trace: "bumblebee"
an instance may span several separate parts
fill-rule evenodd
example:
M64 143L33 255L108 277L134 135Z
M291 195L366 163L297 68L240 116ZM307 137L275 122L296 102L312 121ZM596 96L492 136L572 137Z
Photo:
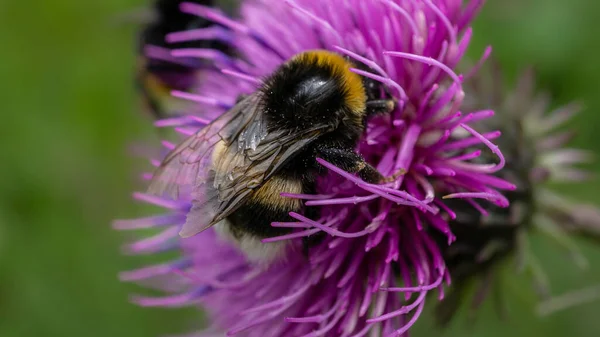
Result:
M301 200L280 196L283 192L301 194L316 193L316 178L326 172L315 160L319 157L371 183L381 183L395 179L397 175L386 178L354 151L366 125L367 117L390 112L395 109L396 103L380 83L349 71L355 65L349 59L328 51L316 50L301 53L290 59L264 80L262 86L254 93L240 99L233 108L184 141L168 154L155 173L149 189L150 193L161 195L167 193L176 198L183 186L192 187L193 205L180 232L181 237L190 237L215 225L218 232L237 243L251 261L272 261L285 247L284 243L262 243L261 239L290 233L291 229L272 227L270 223L280 221L295 221L290 217L289 212L303 212L308 218L318 218L317 208L303 207Z
M213 40L202 40L186 42L166 43L166 37L169 33L199 28L217 27L226 29L204 18L181 12L180 5L184 2L189 2L211 7L215 5L215 1L211 0L182 1L174 0L157 0L154 4L154 18L140 33L138 50L139 56L138 68L135 81L137 89L140 91L143 104L155 119L163 118L174 115L179 111L184 110L187 102L171 97L171 90L189 90L197 81L202 68L208 65L196 60L182 59L180 63L176 63L147 57L145 51L146 46L156 46L169 49L184 48L200 48L215 49L230 55L232 49L224 42Z

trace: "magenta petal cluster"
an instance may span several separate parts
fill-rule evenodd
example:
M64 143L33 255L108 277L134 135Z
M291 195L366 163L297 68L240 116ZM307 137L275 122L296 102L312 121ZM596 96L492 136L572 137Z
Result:
M369 67L372 72L352 71L384 83L399 102L399 107L390 116L381 116L371 121L357 150L383 174L390 176L399 171L407 172L388 185L372 185L320 159L319 163L329 169L329 175L319 181L317 195L286 195L304 200L307 207L321 207L321 219L309 219L300 214L291 214L297 221L271 225L295 228L294 234L263 240L267 242L289 240L292 246L299 245L299 238L322 231L329 234L321 244L311 250L308 258L293 250L280 262L267 266L251 264L230 244L221 240L209 230L189 239L180 239L177 234L190 204L185 198L176 201L140 194L136 198L168 209L166 215L116 222L120 229L152 227L162 231L127 247L133 254L154 253L180 249L184 254L179 260L122 274L124 279L161 287L170 294L161 298L136 297L135 301L146 306L172 306L201 305L208 314L212 326L198 335L261 336L403 336L422 313L428 293L435 290L442 299L444 285L451 281L438 246L430 236L431 231L442 232L450 245L455 238L447 222L457 216L444 202L444 198L461 198L471 204L474 212L484 212L480 202L491 202L504 208L509 203L499 191L515 189L513 185L492 175L504 166L504 158L492 141L500 132L478 133L469 124L493 116L493 111L461 111L463 75L453 72L468 47L472 32L469 24L483 1L435 0L285 0L247 1L242 3L240 19L234 20L214 9L188 3L183 3L180 10L218 22L230 32L222 37L238 51L238 58L232 58L211 49L178 49L171 52L172 56L205 58L214 62L214 69L208 71L192 92L173 92L174 96L196 102L195 108L183 117L159 121L158 126L172 126L183 135L189 135L232 106L238 96L256 90L262 78L296 53L313 49L325 49L337 52ZM166 38L172 42L216 37L201 28L171 34ZM482 143L498 158L494 162L480 164L481 151L464 151ZM173 148L173 144L164 142L166 149ZM484 52L482 61L489 55L489 49Z

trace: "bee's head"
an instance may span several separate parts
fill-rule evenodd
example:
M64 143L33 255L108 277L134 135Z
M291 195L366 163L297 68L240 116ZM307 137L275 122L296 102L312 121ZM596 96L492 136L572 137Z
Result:
M367 97L362 78L349 70L353 65L343 57L329 51L309 51L296 56L283 65L268 78L263 89L266 111L278 124L295 128L310 127L316 124L328 124L339 125L343 123L362 128L365 113Z

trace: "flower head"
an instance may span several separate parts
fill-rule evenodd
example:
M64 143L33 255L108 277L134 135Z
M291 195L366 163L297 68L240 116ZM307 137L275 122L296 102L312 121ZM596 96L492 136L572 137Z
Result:
M570 238L570 232L597 239L600 232L600 211L593 206L574 202L561 196L548 186L553 183L585 181L589 175L580 169L578 165L590 160L590 154L581 150L563 147L573 136L572 132L558 129L580 109L575 103L549 111L549 95L536 93L534 73L529 71L522 74L513 90L506 93L499 66L487 67L464 86L471 100L464 105L476 109L483 106L494 108L496 117L478 123L478 128L487 132L500 132L504 135L497 140L506 157L507 165L495 176L515 183L518 189L505 193L511 206L503 209L487 204L483 214L473 214L462 204L456 203L457 218L451 222L451 227L458 238L454 245L443 248L443 255L454 281L455 287L446 300L438 305L437 317L441 323L447 323L452 317L464 296L463 292L476 277L480 277L479 287L471 305L472 310L476 310L491 290L496 280L497 266L508 257L516 254L519 270L526 270L531 275L537 293L543 297L549 296L550 292L548 281L535 255L528 248L528 236L533 233L543 234L555 242L569 253L576 265L585 268L588 262L577 248L577 244ZM551 311L548 307L554 307L554 300L540 306L542 312Z
M209 313L214 331L227 331L228 335L257 336L399 336L406 332L422 312L428 292L435 290L443 298L443 285L450 280L442 254L431 233L442 233L445 246L456 240L448 222L456 216L443 199L463 199L477 211L483 208L477 198L505 208L509 201L497 190L513 190L513 185L492 175L505 165L504 157L491 141L498 133L479 134L469 124L493 116L492 111L484 110L464 114L461 107L465 97L462 85L463 76L453 72L469 44L472 32L469 24L482 1L437 0L321 1L304 0L268 1L244 1L239 20L230 19L217 10L189 3L182 3L181 11L210 19L230 29L226 39L238 51L239 59L211 49L201 48L174 49L171 53L174 57L209 58L215 66L193 92L174 91L172 95L198 103L185 116L162 121L162 125L174 125L183 135L189 135L231 107L239 95L256 91L263 78L292 56L305 50L324 49L334 51L370 68L370 72L353 69L356 73L379 81L388 87L400 105L393 113L370 120L357 150L384 175L389 176L403 169L406 173L387 185L369 184L323 160L317 159L330 173L318 181L316 195L285 195L304 200L307 207L319 207L321 216L317 220L293 213L294 222L278 222L271 225L297 229L292 234L265 239L265 243L286 240L297 246L299 238L320 232L329 234L323 242L311 250L308 260L300 254L289 253L283 261L266 266L252 264L237 250L208 231L186 240L179 239L177 233L191 204L185 197L177 201L137 194L137 198L171 209L167 215L116 223L119 228L164 227L163 232L133 244L129 249L136 254L182 248L184 257L178 261L123 274L125 279L138 281L169 276L164 288L175 295L162 298L135 298L139 304L164 306L201 304ZM184 41L205 38L203 28L169 34L170 41ZM482 143L486 149L457 155L457 152ZM475 162L486 151L496 156L488 163Z

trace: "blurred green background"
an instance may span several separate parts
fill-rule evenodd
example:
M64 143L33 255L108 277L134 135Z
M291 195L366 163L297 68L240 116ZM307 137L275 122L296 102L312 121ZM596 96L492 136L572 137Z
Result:
M185 332L198 314L195 310L142 309L128 303L128 295L140 289L117 281L117 272L145 264L149 259L121 255L119 246L128 238L110 228L112 218L132 217L143 213L142 207L130 201L131 191L141 188L136 178L146 162L130 156L125 148L133 142L156 141L150 122L137 111L132 81L134 61L135 26L119 24L116 18L125 11L146 4L143 0L78 1L74 0L30 1L0 0L0 94L2 161L0 168L0 337L32 336L103 336L149 337ZM471 55L478 57L486 44L494 45L494 53L512 77L527 65L535 65L542 86L553 93L557 104L581 98L587 109L570 125L578 130L576 145L600 153L595 129L600 122L600 64L597 60L600 49L600 2L588 0L490 0L476 23ZM515 275L508 279L510 313L507 321L497 320L490 305L485 306L474 325L461 318L442 336L531 336L598 336L600 329L600 302L577 307L543 319L533 315L534 299L523 276ZM600 248L582 242L583 250L590 256L591 266L589 272L580 272L550 244L540 243L535 245L553 282L553 292L558 293L600 282ZM571 194L597 202L598 181L581 186L566 188ZM431 326L431 320L423 318L415 331L414 336L440 336ZM600 160L591 170L598 171Z

